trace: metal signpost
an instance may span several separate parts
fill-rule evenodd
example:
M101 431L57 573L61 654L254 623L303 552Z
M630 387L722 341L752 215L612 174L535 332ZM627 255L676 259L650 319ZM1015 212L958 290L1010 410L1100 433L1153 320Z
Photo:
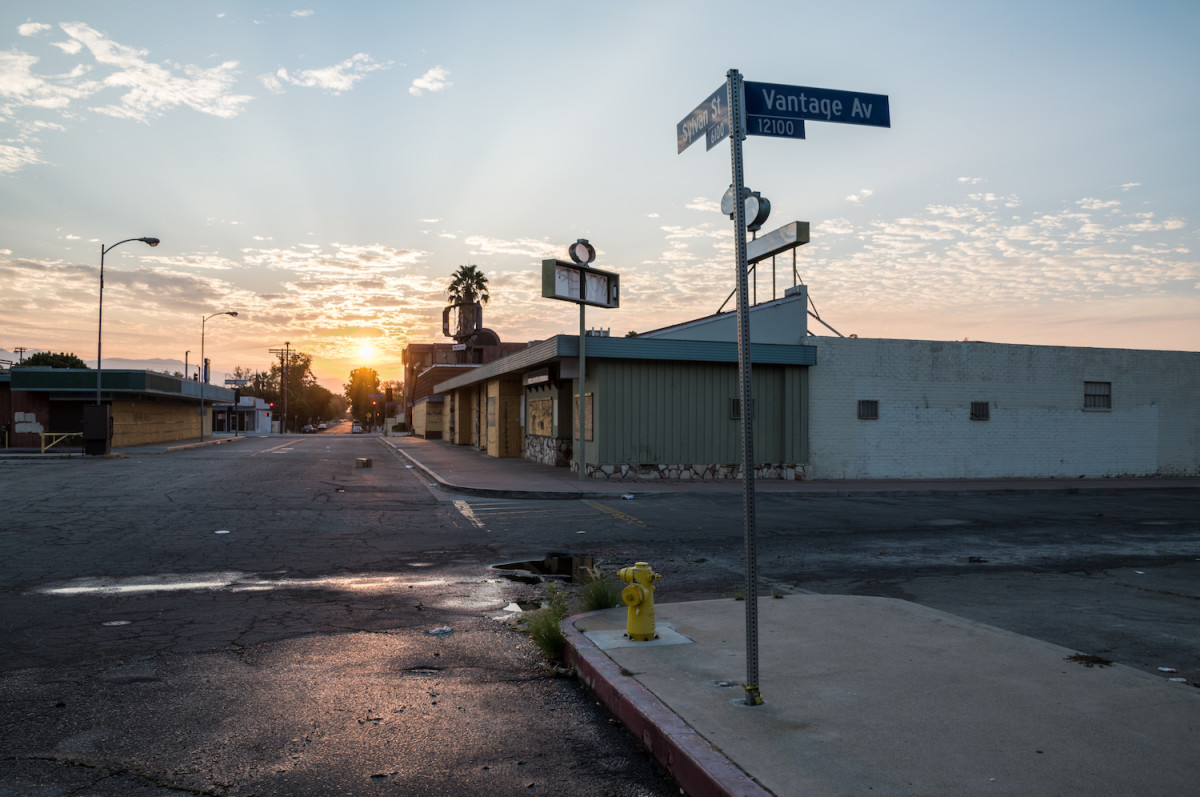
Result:
M586 406L586 344L585 307L589 305L598 307L619 308L619 275L590 267L595 258L595 248L585 239L579 239L568 250L573 263L550 258L542 261L542 297L574 302L579 305L579 395L576 416L578 426L577 453L579 480L586 478L585 448L587 411Z
M751 366L748 287L748 248L746 237L748 224L757 230L769 212L769 202L745 187L741 144L747 135L755 135L804 139L804 120L891 127L888 96L795 86L744 81L737 69L729 70L725 86L720 87L677 124L677 145L679 154L700 138L705 138L708 150L728 136L731 140L732 197L738 198L722 211L731 212L735 230L738 351L741 403L746 615L746 704L761 705L763 700L759 686L757 568ZM795 221L765 236L753 253L755 262L808 241L808 224ZM748 223L748 212L755 214Z

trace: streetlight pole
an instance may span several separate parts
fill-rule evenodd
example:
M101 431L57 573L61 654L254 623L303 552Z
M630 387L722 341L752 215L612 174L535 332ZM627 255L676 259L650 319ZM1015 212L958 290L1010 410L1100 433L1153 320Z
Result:
M209 376L205 370L206 362L204 354L205 348L205 325L208 320L214 317L222 315L227 315L233 317L238 317L238 311L224 311L202 317L202 341L200 371L200 390L201 394L200 417L200 440L204 441L204 433L203 422L205 415L205 385Z
M141 241L155 248L160 242L159 238L147 237L125 239L107 247L101 244L99 295L98 327L97 362L97 383L96 406L101 406L101 385L102 363L101 359L102 341L102 318L104 275L104 260L106 253L117 246L130 241Z

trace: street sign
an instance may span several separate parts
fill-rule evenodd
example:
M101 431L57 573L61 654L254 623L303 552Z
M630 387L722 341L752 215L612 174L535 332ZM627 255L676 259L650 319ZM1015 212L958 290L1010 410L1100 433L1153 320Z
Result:
M890 128L890 112L887 95L883 95L777 84L745 81L745 102L747 115L846 123Z
M682 153L686 148L705 135L709 129L722 120L726 122L726 130L724 135L714 141L710 139L708 145L710 149L724 137L728 135L729 104L727 86L723 84L711 94L681 121L677 125L677 139L678 153Z
M710 150L730 135L731 126L728 113L724 117L720 118L709 127L705 133L706 141L706 150Z
M782 117L751 115L747 115L747 124L746 131L747 135L753 135L805 139L805 128L803 119L793 119Z
M542 263L543 288L541 297L568 301L580 304L614 309L619 307L619 275L581 264L553 259L544 259Z
M747 243L747 264L753 264L788 250L809 243L809 222L793 221Z

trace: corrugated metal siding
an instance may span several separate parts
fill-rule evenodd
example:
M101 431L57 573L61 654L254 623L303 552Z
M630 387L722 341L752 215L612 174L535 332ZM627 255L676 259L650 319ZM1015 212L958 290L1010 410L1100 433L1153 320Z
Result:
M602 385L596 396L596 450L588 452L588 461L603 464L651 464L738 463L741 458L741 422L730 418L730 400L739 396L737 366L712 363L642 362L589 361L589 386ZM755 366L753 382L755 405L755 459L760 463L797 463L805 461L807 432L804 396L807 377L805 368L786 366Z

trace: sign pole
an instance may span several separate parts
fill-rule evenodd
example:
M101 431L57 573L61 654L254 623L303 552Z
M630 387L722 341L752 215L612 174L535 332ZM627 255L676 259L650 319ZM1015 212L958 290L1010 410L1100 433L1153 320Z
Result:
M742 77L736 68L727 72L731 150L738 301L737 305L738 347L742 436L742 449L746 625L746 705L756 706L763 703L759 685L757 569L753 427L752 372L748 290L745 195L742 143L746 135L743 113L744 102Z
M580 386L578 402L577 419L579 431L578 448L578 479L581 483L585 478L585 432L586 410L586 341L585 318L585 304L579 303L579 382Z

